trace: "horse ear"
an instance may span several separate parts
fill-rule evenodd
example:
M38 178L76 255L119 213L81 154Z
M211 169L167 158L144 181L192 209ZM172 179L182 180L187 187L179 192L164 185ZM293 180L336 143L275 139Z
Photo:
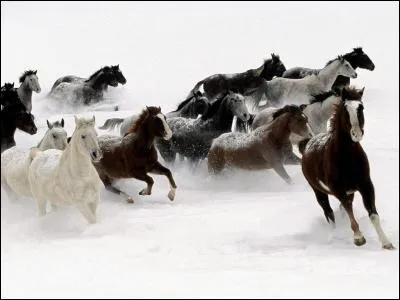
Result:
M33 73L36 75L37 74L37 70L36 69Z
M48 120L46 120L48 128L51 129L52 127Z
M62 118L61 122L61 126L64 127L64 119Z
M13 89L14 86L14 81L11 86L12 86Z
M299 107L302 112L307 106L307 104L301 104Z
M150 110L148 106L146 104L146 110L150 112Z
M158 109L161 113L161 107L159 105Z
M360 96L362 96L364 92L365 88L364 86L359 92Z
M115 67L117 67L118 70L119 68L119 64Z

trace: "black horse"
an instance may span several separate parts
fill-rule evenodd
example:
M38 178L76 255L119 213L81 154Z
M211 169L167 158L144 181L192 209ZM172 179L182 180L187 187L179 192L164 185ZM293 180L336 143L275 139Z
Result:
M4 86L1 87L1 104L2 106L6 106L13 103L17 100L21 101L20 100L15 87L14 89L14 83L5 83Z
M37 133L37 128L34 122L34 116L29 112L16 93L14 94L17 96L10 100L10 104L6 105L1 111L1 152L2 152L16 145L16 143L14 139L14 135L17 128L32 135Z
M374 63L371 60L361 47L357 47L350 52L343 55L343 58L348 61L355 71L358 68L367 69L373 71L375 67ZM286 78L297 79L303 78L310 75L319 73L320 69L314 69L299 67L296 67L289 69L283 73L282 77ZM344 86L348 86L350 83L350 79L351 78L339 75L331 88L336 91L341 90ZM325 65L329 65L328 64L333 61L331 60Z
M197 91L203 84L204 94L209 99L215 99L219 95L224 94L229 91L234 91L243 95L247 95L250 94L260 86L265 80L269 81L275 76L280 77L286 70L285 65L280 61L279 55L271 54L271 58L264 61L263 65L256 69L247 70L246 72L233 74L216 74L208 77L198 82L189 94L191 95Z

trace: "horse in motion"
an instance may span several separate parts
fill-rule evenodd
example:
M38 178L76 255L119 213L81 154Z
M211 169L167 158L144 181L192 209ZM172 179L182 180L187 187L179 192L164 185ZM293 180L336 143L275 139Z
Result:
M2 108L5 106L15 102L17 100L16 99L20 101L18 94L15 88L14 87L14 82L12 83L5 83L4 86L1 87L1 94L0 98L1 100L1 104Z
M21 196L31 197L32 195L28 178L28 172L31 161L31 158L28 150L16 147L9 148L1 154L1 185L7 193L9 197L15 199ZM47 120L48 129L44 135L43 139L39 143L36 148L41 151L49 149L55 149L64 150L67 145L67 133L64 128L64 119L51 123Z
M198 119L189 119L180 117L167 119L167 122L172 131L172 137L169 141L157 139L156 142L157 147L161 155L166 162L170 163L174 162L177 154L187 157L192 163L196 164L202 159L206 158L208 151L211 146L212 140L222 134L230 131L232 126L233 117L236 116L240 119L246 122L250 119L250 115L244 102L244 96L230 91L226 95L219 98L212 103L207 113Z
M62 100L64 97L68 97L74 101L87 105L99 102L103 100L104 92L108 90L108 86L117 87L119 83L125 84L126 80L119 68L119 66L105 66L94 73L88 78L83 78L71 75L65 76L58 79L53 85L49 94L50 97Z
M338 199L348 214L354 234L353 239L355 245L360 246L367 243L354 216L352 207L355 191L360 192L366 210L384 248L393 250L393 246L386 236L380 224L380 219L375 206L375 195L374 186L370 177L369 161L360 143L364 134L364 118L362 98L362 94L355 88L346 87L342 90L341 101L337 106L332 118L329 132L319 134L308 140L303 141L298 147L302 155L302 171L313 191L319 204L323 210L327 221L335 223L335 217L329 202L328 195L333 195Z
M75 122L76 126L70 142L64 150L52 149L41 151L35 148L31 149L29 154L32 161L29 168L28 177L31 188L32 195L37 205L39 216L44 216L46 213L46 202L49 201L53 208L63 205L72 205L76 206L89 223L96 223L96 214L102 183L95 168L92 163L101 159L102 155L97 139L97 134L94 128L95 124L95 117L88 119L75 117Z
M302 112L300 108L294 105L287 105L273 114L273 120L269 125L264 125L249 133L232 132L221 135L213 141L208 154L208 168L210 173L217 174L221 172L227 166L250 170L274 169L279 176L288 183L291 183L291 178L287 173L283 165L285 158L285 148L288 143L297 143L306 138L310 138L313 134L308 124L307 118Z
M358 68L366 69L372 71L376 68L374 64L367 54L363 51L361 47L357 47L352 49L354 50L350 52L343 55L343 58L348 61L354 70ZM313 69L301 67L295 67L287 70L283 73L282 77L285 78L298 79L303 78L307 76L313 75L317 75L322 69ZM347 76L339 75L336 79L332 86L332 89L337 89L339 90L346 86L350 85L350 78ZM330 62L332 61L328 61L327 66Z
M250 69L245 72L232 74L217 74L209 76L198 82L190 92L189 97L198 90L203 84L204 94L209 99L213 99L220 95L224 94L230 90L245 95L250 94L253 90L258 88L265 80L269 81L276 76L280 77L287 70L280 59L279 55L271 54L271 58L264 61L263 65L256 69Z
M173 111L166 114L166 118L180 117L189 118L196 118L200 115L204 115L207 114L210 104L209 100L199 92L195 92L193 96L185 100L178 105L177 109ZM113 118L107 119L103 125L99 127L99 129L106 130L113 130L116 126L120 125L120 135L123 136L127 133L129 129L138 118L139 117L138 113L133 115L125 118Z
M147 182L147 187L138 194L142 195L151 195L154 181L147 173L163 175L168 178L170 185L170 191L167 197L172 201L174 200L177 187L170 170L162 165L158 161L158 155L154 143L155 138L161 138L167 140L171 138L172 133L166 122L166 118L162 113L160 107L146 107L124 137L104 136L99 136L99 145L103 152L103 158L94 164L96 169L107 190L117 194L122 194L126 196L129 203L134 203L133 198L115 187L113 184L115 180L125 178L133 178Z
M2 105L9 103L7 99L13 89L16 91L21 102L25 105L26 109L29 113L32 111L32 92L40 93L41 89L38 78L37 74L37 70L33 71L34 70L27 70L21 75L19 79L20 85L18 88L14 88L14 83L10 84L11 83L7 83L2 87L1 91L2 96ZM4 100L5 104L3 104Z
M338 75L348 76L355 79L358 75L348 62L341 56L340 56L328 64L316 75L312 75L301 79L291 79L279 77L264 83L264 85L259 88L257 92L259 95L256 99L261 99L263 93L266 95L268 106L280 107L286 104L308 104L313 98L316 95L331 91L331 88ZM258 106L260 102L256 102L256 106Z
M20 100L16 92L14 96L9 105L5 106L1 111L1 152L5 151L5 150L15 146L16 144L14 137L17 128L31 135L36 134L37 132L37 128L34 121L34 116L29 112L28 112L26 107Z

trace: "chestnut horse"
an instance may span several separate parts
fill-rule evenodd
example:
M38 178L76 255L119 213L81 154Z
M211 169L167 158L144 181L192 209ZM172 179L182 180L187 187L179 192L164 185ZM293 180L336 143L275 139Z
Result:
M171 189L168 196L171 201L174 200L175 192L177 187L169 169L161 165L158 161L158 155L154 143L155 138L162 138L167 140L171 138L172 133L166 122L166 118L161 112L161 108L157 107L147 107L129 129L127 134L123 137L105 135L98 138L100 147L103 153L102 159L94 164L106 189L117 194L122 194L128 197L127 202L133 203L132 197L113 186L113 182L118 179L127 178L135 178L146 182L148 187L144 189L138 194L143 195L150 195L152 191L152 187L154 183L153 179L146 173L152 173L166 176L169 181Z
M284 179L287 183L291 183L291 179L287 173L283 165L285 157L285 150L288 143L297 143L304 139L312 137L312 133L306 117L298 106L292 105L288 105L274 113L272 122L268 125L264 125L249 133L232 132L223 134L214 140L208 154L208 168L211 173L219 173L227 165L249 170L274 169L279 176Z
M374 186L370 177L369 161L360 143L364 133L364 119L362 97L362 90L346 87L341 91L341 101L337 106L332 117L329 131L315 136L308 141L304 141L299 144L299 149L302 154L302 170L304 175L314 192L318 202L324 212L327 221L335 223L335 217L329 202L328 195L333 195L339 200L349 216L351 227L354 233L353 238L355 245L360 246L367 243L354 216L352 205L355 191L359 191L362 197L365 208L384 248L389 250L394 248L381 228L380 219L375 206L375 195Z

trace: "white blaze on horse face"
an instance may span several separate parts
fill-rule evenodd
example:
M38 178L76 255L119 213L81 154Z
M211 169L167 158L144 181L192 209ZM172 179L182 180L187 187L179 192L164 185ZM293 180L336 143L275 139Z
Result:
M167 123L166 124L165 118L163 114L160 113L156 116L159 117L162 122L164 127L165 135L163 138L166 140L169 140L172 136L172 132L170 128Z
M363 137L363 133L359 125L358 116L357 112L360 104L360 101L355 101L347 100L345 105L346 105L347 112L348 110L351 126L350 135L353 141L356 142L360 142Z

